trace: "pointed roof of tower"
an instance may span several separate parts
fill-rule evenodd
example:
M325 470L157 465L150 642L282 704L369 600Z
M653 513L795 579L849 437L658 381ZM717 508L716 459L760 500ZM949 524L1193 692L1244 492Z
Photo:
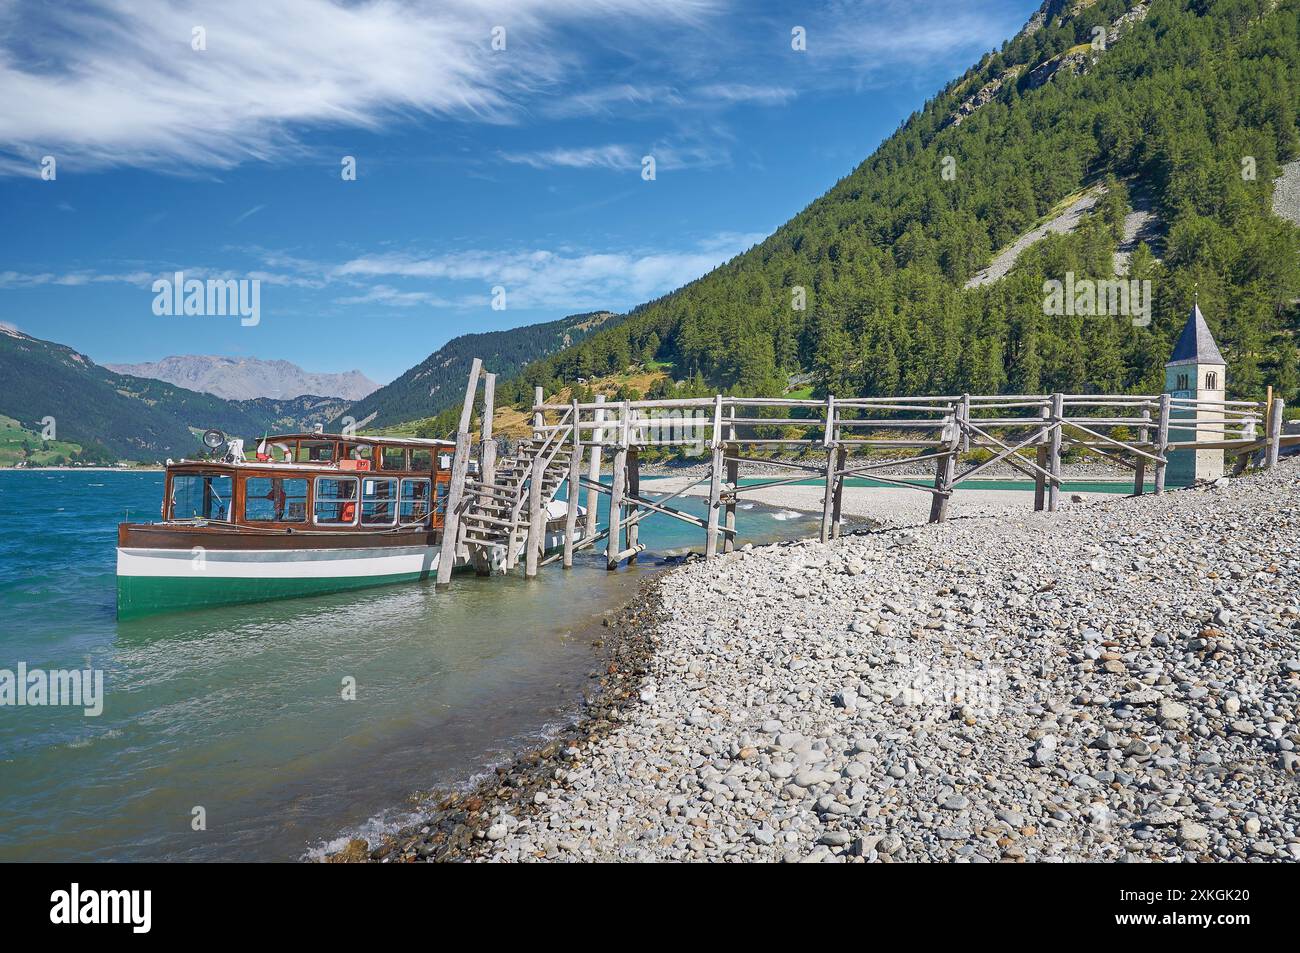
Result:
M1207 324L1198 304L1194 302L1193 307L1183 330L1166 365L1185 364L1213 364L1226 365L1226 361L1222 355Z

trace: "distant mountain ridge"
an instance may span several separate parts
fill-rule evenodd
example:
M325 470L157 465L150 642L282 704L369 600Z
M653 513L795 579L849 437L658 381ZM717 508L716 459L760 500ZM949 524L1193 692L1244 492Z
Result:
M268 431L311 430L318 423L326 427L348 409L350 403L339 398L304 395L285 400L268 398L234 401L190 390L163 381L113 372L67 346L34 338L9 325L0 325L0 413L39 433L43 419L53 418L58 440L105 449L121 458L150 461L197 454L201 449L198 433L213 426L235 437L254 438Z
M249 400L259 398L282 400L308 395L321 395L353 401L366 397L380 386L358 370L339 373L311 373L290 361L211 355L175 355L153 362L105 365L109 370L137 377L154 379L231 400Z
M376 429L434 416L463 399L465 384L473 357L480 357L501 382L513 377L528 363L579 343L595 332L617 325L624 317L607 310L571 315L558 320L506 330L462 335L454 338L394 381L354 404L348 412L362 428Z

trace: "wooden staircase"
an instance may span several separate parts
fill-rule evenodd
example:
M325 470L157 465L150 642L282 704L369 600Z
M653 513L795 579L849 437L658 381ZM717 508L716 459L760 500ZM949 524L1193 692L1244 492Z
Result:
M485 573L508 572L529 556L529 539L539 551L545 538L549 508L568 476L573 450L567 442L572 429L566 420L522 445L517 455L500 461L482 460L478 479L466 479L460 509L461 542L476 568ZM535 517L539 524L534 535L532 523Z

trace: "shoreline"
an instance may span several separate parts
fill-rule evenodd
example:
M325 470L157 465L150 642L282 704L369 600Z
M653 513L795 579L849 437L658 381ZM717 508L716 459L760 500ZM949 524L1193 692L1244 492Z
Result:
M616 727L629 707L639 702L638 689L654 654L654 632L659 621L659 585L677 566L666 566L642 582L631 600L607 611L601 629L590 631L594 665L589 677L594 684L566 726L544 743L525 749L501 765L487 769L486 776L459 789L441 789L413 793L413 813L423 813L422 819L386 836L374 846L359 837L316 862L330 863L464 862L483 859L490 851L495 819L522 814L539 803L536 796L562 777L566 766L571 765L579 747L601 739Z

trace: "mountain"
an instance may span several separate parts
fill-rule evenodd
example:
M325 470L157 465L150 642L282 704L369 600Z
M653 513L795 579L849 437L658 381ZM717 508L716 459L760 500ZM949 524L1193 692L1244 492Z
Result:
M483 358L487 368L503 381L514 375L530 361L555 352L585 339L600 329L615 326L623 317L606 311L573 315L554 321L507 330L463 335L454 338L419 364L353 406L348 412L360 426L375 429L433 416L462 401L468 373L474 356Z
M156 379L189 389L233 400L268 398L280 400L305 395L330 395L351 401L360 400L380 387L358 370L341 373L311 373L288 361L236 357L184 355L166 357L157 362L105 365L109 370L137 377Z
M212 426L234 436L254 438L269 430L311 429L316 422L327 423L347 410L347 401L306 395L289 400L257 399L235 402L163 382L119 373L100 366L69 347L33 338L8 325L0 324L0 412L27 430L41 431L43 419L53 417L56 438L128 459L151 460L191 455L201 448L197 433Z
M1300 154L1300 0L1047 0L1020 33L938 93L846 177L758 245L695 282L633 310L621 323L529 366L497 393L504 399L529 401L534 384L554 392L567 382L615 371L647 356L674 366L652 397L729 388L756 396L780 394L797 374L810 375L817 395L1160 391L1165 360L1195 294L1229 361L1229 396L1260 399L1267 384L1292 401L1300 384L1295 341L1300 315L1300 230L1272 212L1273 185L1284 163ZM1117 266L1144 296L1126 315L1050 314L1047 282L1113 280ZM1143 241L1144 224L1158 223L1158 240Z

